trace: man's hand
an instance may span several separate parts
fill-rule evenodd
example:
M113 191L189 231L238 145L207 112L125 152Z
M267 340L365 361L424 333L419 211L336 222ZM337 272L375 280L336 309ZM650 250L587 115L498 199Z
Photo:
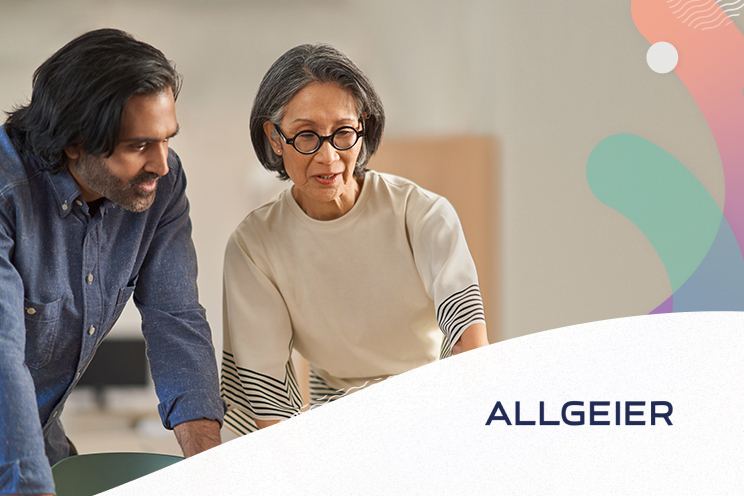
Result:
M206 419L201 419L184 422L175 426L173 430L184 455L186 458L207 450L221 444L220 431L220 425L218 421Z
M461 336L452 348L452 355L454 355L477 348L488 345L487 331L484 323L475 323L470 326L463 332Z

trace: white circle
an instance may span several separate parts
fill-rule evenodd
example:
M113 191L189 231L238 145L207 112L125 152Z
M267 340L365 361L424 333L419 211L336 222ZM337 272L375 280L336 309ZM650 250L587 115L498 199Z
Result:
M678 62L678 53L675 47L671 44L667 42L657 42L649 48L646 59L649 66L652 70L658 73L664 74L674 70Z

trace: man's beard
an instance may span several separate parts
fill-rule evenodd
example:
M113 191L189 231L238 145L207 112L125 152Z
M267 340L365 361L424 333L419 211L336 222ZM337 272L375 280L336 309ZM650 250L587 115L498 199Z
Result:
M77 163L77 172L79 176L89 188L131 212L141 212L147 210L154 201L157 189L150 192L145 192L135 186L139 184L149 182L160 177L158 174L143 170L130 180L126 186L122 186L122 181L109 172L104 159L93 155L84 154Z

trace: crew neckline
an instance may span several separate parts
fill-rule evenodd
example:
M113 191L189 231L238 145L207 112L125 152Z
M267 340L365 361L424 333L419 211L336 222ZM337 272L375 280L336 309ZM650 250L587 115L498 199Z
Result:
M289 207L291 212L303 223L309 226L316 228L329 229L344 226L356 219L361 213L368 200L372 187L369 183L378 179L378 175L373 171L367 170L361 186L361 191L357 199L351 209L339 218L328 220L318 220L312 218L302 210L292 194L292 187L288 188L282 193L284 202Z

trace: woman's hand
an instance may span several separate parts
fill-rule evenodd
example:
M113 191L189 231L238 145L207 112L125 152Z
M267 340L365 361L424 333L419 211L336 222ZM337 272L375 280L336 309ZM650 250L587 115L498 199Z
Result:
M454 355L477 348L489 345L486 326L484 323L475 323L470 326L464 331L459 339L452 348L452 355Z
M270 426L274 425L280 422L280 420L268 420L254 419L256 424L259 429L263 429Z

